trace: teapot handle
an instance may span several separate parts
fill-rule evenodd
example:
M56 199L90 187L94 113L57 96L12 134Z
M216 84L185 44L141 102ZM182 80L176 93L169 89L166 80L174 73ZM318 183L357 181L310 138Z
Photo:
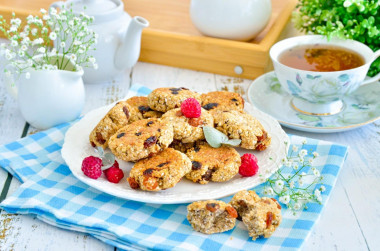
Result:
M63 7L61 6L64 6L65 2L63 1L58 1L53 3L52 3L49 8L49 12L50 14L50 9L53 8L59 9Z

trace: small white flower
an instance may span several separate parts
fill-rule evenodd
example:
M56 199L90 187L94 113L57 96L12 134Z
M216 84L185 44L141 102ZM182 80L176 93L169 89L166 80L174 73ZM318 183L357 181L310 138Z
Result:
M57 34L55 32L51 32L49 35L49 38L54 41L57 37Z
M24 57L25 56L25 52L24 51L20 49L18 52L18 54L20 57Z
M299 167L298 164L294 164L293 168L296 170L298 170Z
M50 14L55 15L57 14L57 9L56 9L52 7L51 9L50 7Z
M94 63L96 64L93 64L93 67L95 70L98 69L98 64Z
M307 154L307 150L306 149L302 149L299 153L299 156L302 157L306 156Z
M31 34L34 36L36 36L38 31L36 30L38 29L34 28L31 30Z
M68 24L70 25L68 26L74 26L74 21L73 20L69 20Z
M82 31L80 32L79 32L77 36L79 37L83 37L85 35Z
M33 64L33 60L32 59L28 59L27 61L27 65L31 67Z
M1 43L0 46L1 49L5 49L6 48L6 44L5 43Z
M319 177L320 175L320 174L319 170L316 169L314 170L313 171L314 176Z
M48 15L43 15L43 20L49 20L50 18L50 16Z
M16 40L12 40L11 42L11 46L14 47L15 47L19 44L18 43Z
M52 55L56 54L57 52L56 48L53 48L50 53Z
M284 185L284 182L282 180L278 180L275 182L275 186L277 190L282 190Z
M74 43L72 44L77 46L82 44L81 41L76 40L73 42Z
M65 48L66 45L65 42L61 42L60 45L61 48Z
M298 202L294 203L294 207L293 205L294 210L296 210L296 211L301 209L302 208L302 204Z
M288 204L290 200L290 196L288 195L284 195L286 196L281 196L279 199L280 202L284 204Z
M21 43L24 45L25 45L29 44L30 41L29 37L25 37L25 39L24 37Z
M24 28L24 32L28 33L30 30L30 26L29 25L25 25Z
M292 190L295 186L294 181L292 181L289 183L289 186Z
M325 186L322 185L319 190L322 192L324 192L326 190Z
M313 159L310 158L308 161L311 165L313 163Z
M15 26L11 26L9 30L9 32L15 33L16 31L17 33L17 27Z
M46 14L47 12L45 9L41 8L40 10L41 14Z
M273 189L270 187L266 187L263 192L265 195L273 195L274 193Z
M301 177L298 181L300 187L302 187L304 182L302 178Z
M46 52L46 49L44 47L40 47L40 49L39 47L37 51L40 53L42 53L42 54Z
M305 138L302 142L303 146L305 144L307 144L307 140Z
M319 155L318 152L313 152L313 156L316 157L320 156Z
M295 153L296 152L298 151L298 147L294 145L293 145L292 149Z
M42 67L43 70L49 70L50 67L48 66L50 65L44 64Z
M83 54L84 52L84 50L82 49L78 49L78 54Z
M25 73L25 78L28 79L30 79L30 73L28 72Z
M318 197L319 196L321 195L321 191L319 189L315 189L314 191L314 195Z
M26 19L27 21L32 20L35 18L31 15L28 15Z
M47 34L48 33L48 29L45 27L43 27L41 31L41 33L45 34L46 33Z
M77 58L78 57L74 54L71 54L70 57L71 60L75 61Z

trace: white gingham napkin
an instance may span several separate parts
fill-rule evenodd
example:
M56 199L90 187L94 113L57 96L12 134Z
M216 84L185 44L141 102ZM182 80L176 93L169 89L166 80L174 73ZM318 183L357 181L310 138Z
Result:
M10 213L35 215L41 220L58 227L87 233L109 244L123 249L134 250L144 250L148 249L161 250L266 250L290 250L299 249L311 231L313 226L319 217L324 206L314 203L309 205L308 209L295 216L290 210L282 209L283 221L273 236L267 239L263 238L252 241L245 227L241 222L232 230L220 234L206 235L193 231L186 218L186 204L168 205L149 204L117 198L94 189L76 179L71 173L60 154L65 133L72 124L65 124L34 134L20 140L0 146L0 166L12 174L23 183L17 191L1 203L0 207ZM306 138L307 144L302 147L310 152L316 151L320 154L317 168L324 177L324 185L327 189L322 195L325 204L336 181L338 173L344 162L347 152L347 147L329 142ZM133 85L128 96L139 95L146 95L151 91L146 87ZM305 138L290 135L291 143L300 148ZM262 185L254 189L260 193ZM224 201L228 202L231 197L225 197Z

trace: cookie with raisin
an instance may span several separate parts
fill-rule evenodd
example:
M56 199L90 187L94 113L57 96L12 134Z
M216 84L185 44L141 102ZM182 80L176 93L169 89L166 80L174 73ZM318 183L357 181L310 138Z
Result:
M129 123L135 122L135 121L143 119L152 118L159 118L161 117L163 113L156 111L152 110L149 106L148 103L148 99L147 97L139 96L135 96L126 100L127 103L133 108L133 112L131 112L131 115Z
M266 149L270 144L271 138L266 131L260 122L255 118L251 115L245 112L236 110L216 110L212 113L214 120L215 128L220 131L227 135L231 139L241 139L240 147L247 149L255 149L261 151Z
M109 140L109 148L116 157L125 161L137 161L159 152L167 148L173 140L173 125L156 118L150 118L136 121L118 130Z
M243 111L244 109L244 100L240 94L234 92L222 91L214 91L216 92L212 92L206 93L201 95L201 102L202 100L201 106L205 109L209 111L216 109L229 110L236 110Z
M200 201L194 202L187 206L187 212L188 210L187 218L194 230L206 234L221 233L230 230L234 228L236 221L237 213L235 209L230 205L222 201L216 200L209 200L205 201Z
M168 148L153 156L141 160L135 163L129 174L128 182L133 189L139 188L148 191L156 191L163 190L174 187L191 168L191 160L184 154L171 148Z
M254 205L242 218L243 222L247 227L249 232L249 236L251 236L253 240L256 240L259 236L263 236L265 238L269 238L273 234L280 224L282 220L281 210L281 206L279 204L276 200L272 198L263 197L258 201Z
M261 198L257 195L255 191L249 190L242 190L235 194L229 203L237 210L240 220L248 212L250 212L254 206L256 202L260 201Z
M186 152L186 154L192 162L192 169L185 177L190 180L194 182L202 184L206 184L210 181L217 182L223 182L227 181L231 179L238 173L241 163L241 159L239 154L233 147L224 146L217 148L212 147L206 143L201 145Z
M165 88L158 88L152 91L148 96L148 104L151 109L162 112L166 112L172 109L180 108L182 102L188 98L193 98L197 99L199 103L201 102L200 95L196 92L195 92L183 87L175 88L177 87L169 87Z
M89 137L90 142L93 147L100 146L105 149L108 145L109 138L118 130L122 127L128 124L131 117L131 114L134 109L125 101L121 101L116 103L100 121L95 127L90 134Z
M205 139L202 126L208 126L213 127L214 123L213 116L202 108L201 112L201 116L198 118L188 118L183 115L180 108L176 108L169 111L165 113L161 118L169 123L173 124L174 130L174 139L181 141L183 143L188 143L197 141Z

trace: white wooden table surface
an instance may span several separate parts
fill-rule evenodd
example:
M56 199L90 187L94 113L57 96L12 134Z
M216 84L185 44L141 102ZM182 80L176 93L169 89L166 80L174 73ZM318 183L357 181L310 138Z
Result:
M348 158L338 177L338 181L324 210L320 219L303 247L303 250L380 250L380 121L347 132L328 134L307 133L283 128L286 132L303 136L331 141L350 146ZM112 82L99 85L86 85L86 103L83 113L125 97L130 83L138 83L143 84L150 88L169 86L183 86L199 92L205 92L224 89L238 92L244 95L251 81L201 72L139 62L134 68L129 78L122 82ZM10 214L1 210L0 215L0 250L68 250L72 251L81 250L114 250L115 248L105 244L85 234L63 230L44 223L30 216ZM10 142L28 134L36 132L34 128L28 127L22 117L15 101L7 94L3 84L0 84L0 144ZM4 199L15 191L21 185L16 179L0 168L0 199Z

